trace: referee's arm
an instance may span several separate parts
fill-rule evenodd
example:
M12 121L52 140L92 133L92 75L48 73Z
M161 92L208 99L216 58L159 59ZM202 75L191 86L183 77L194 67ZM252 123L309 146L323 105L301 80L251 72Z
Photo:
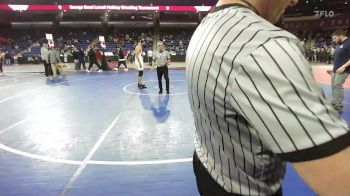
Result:
M314 81L309 65L294 42L286 39L272 39L258 48L242 62L237 74L231 84L231 103L250 123L256 129L262 140L264 147L273 152L283 160L291 163L298 173L315 192L322 196L350 196L350 134L348 125L332 108L327 102L318 83Z
M297 172L311 188L321 196L331 196L335 195L340 196L350 196L350 184L349 186L350 178L350 148L348 148L328 157L311 161L302 162L298 163L292 163L292 165L296 170Z
M157 67L156 63L157 63L156 55L154 54L153 53L152 60L152 66L151 64L152 69Z
M170 63L171 61L171 57L169 52L167 52L167 62Z

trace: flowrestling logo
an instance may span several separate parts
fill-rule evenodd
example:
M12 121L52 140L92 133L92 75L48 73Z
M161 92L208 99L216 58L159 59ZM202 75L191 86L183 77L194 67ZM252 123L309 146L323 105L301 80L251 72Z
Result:
M322 10L320 11L314 11L315 13L315 17L319 18L324 17L329 18L334 17L335 13L334 11L328 11Z

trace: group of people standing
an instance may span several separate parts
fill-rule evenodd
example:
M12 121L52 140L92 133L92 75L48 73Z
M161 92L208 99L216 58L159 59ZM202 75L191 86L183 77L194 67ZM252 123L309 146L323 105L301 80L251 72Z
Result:
M47 44L43 44L43 46L41 49L41 58L43 62L45 70L45 76L48 77L52 76L55 77L59 74L63 76L65 76L66 75L63 69L63 65L58 48L59 47L55 46L50 50ZM95 64L98 68L98 72L102 72L101 65L101 64L98 60L96 52L93 44L90 44L88 50L87 54L89 58L89 65L88 69L86 69L85 62L85 53L83 49L81 48L75 48L73 52L73 56L75 63L75 69L80 71L81 67L86 71L89 72L93 65Z
M158 51L154 53L152 59L149 58L149 62L153 70L153 65L155 65L157 70L158 83L159 87L159 94L162 94L163 92L162 78L164 77L166 84L166 93L169 94L170 92L169 85L169 81L168 66L171 60L170 55L168 51L164 49L164 44L161 40L157 44ZM41 56L45 69L45 76L48 77L52 75L55 77L58 75L57 70L61 75L65 75L65 74L61 65L62 63L59 53L56 46L49 50L48 45L44 43L41 49ZM101 64L98 60L96 51L93 44L90 44L88 50L87 55L89 59L89 66L86 70L85 61L85 54L83 48L76 48L73 53L73 57L76 64L75 69L80 71L81 67L88 72L89 72L94 64L98 67L98 72L102 72ZM141 41L137 41L135 49L135 64L138 71L138 88L143 89L147 88L142 79L143 75L144 68L143 53L143 49ZM125 67L124 71L128 71L125 54L122 48L118 47L114 53L118 58L118 66L113 70L118 70L122 64Z
M45 76L47 77L54 76L52 77L57 77L58 73L56 72L58 71L60 75L65 76L67 76L66 75L63 69L62 62L60 58L60 56L57 46L54 46L50 51L47 44L43 44L43 46L41 49L41 57L44 65L45 71Z
M14 57L9 53L11 52L6 49L1 49L0 47L0 76L6 75L3 72L3 65L11 65L15 63L19 63L17 62L16 62Z

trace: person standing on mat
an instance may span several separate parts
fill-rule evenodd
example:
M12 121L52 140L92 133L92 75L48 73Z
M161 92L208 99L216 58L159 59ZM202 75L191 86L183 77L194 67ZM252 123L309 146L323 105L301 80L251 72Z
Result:
M123 50L121 47L116 49L118 50L116 51L118 58L118 64L117 68L114 69L117 70L118 70L121 65L123 64L125 67L124 71L128 71L128 68L127 68L125 55Z
M85 64L85 54L83 48L79 47L77 55L78 59L78 64L80 64L79 68L80 66L80 69L82 64L82 66L84 71L87 71Z
M45 75L47 77L49 77L50 76L51 68L50 66L48 57L49 53L48 46L47 44L43 44L42 48L41 49L41 58L44 65Z
M66 75L63 70L63 69L60 64L63 62L61 61L59 51L57 49L59 48L56 46L54 46L51 51L50 51L48 56L51 66L52 71L53 73L53 77L57 77L57 69L62 76L66 76Z
M76 68L78 71L82 69L80 68L83 67L83 70L87 71L85 64L85 55L83 49L80 47L79 47L74 51L73 56L76 61L77 61L76 64L77 65Z
M3 66L5 59L5 53L3 49L0 49L0 76L4 75L3 70Z
M296 36L274 25L280 20L287 7L296 5L299 0L219 0L217 4L196 29L191 39L186 56L188 93L195 126L195 150L193 158L193 167L197 182L198 189L201 195L210 196L262 195L279 196L283 195L282 186L288 161L303 179L319 196L350 196L350 133L348 124L329 104L320 86L313 78L311 66L301 52L300 41Z
M331 102L333 107L336 111L340 112L343 110L344 92L344 88L343 86L350 73L350 41L347 36L346 32L342 30L336 30L332 35L333 42L337 45L334 54L333 70L331 84L332 82L332 102Z
M101 66L97 61L96 52L95 52L93 44L90 44L89 47L88 55L89 59L89 65L88 72L89 72L94 63L95 64L97 65L99 69L98 68L98 72L102 72Z
M169 93L169 84L168 65L171 61L170 54L170 53L164 49L164 44L161 40L157 43L158 51L154 54L153 59L154 62L157 67L157 71L159 90L159 94L161 94L163 93L162 82L162 78L164 74L164 76L166 83L166 91L168 95Z
M142 45L141 41L137 41L137 44L135 48L135 64L138 71L138 88L141 89L147 88L143 82L143 75L144 65L142 51Z

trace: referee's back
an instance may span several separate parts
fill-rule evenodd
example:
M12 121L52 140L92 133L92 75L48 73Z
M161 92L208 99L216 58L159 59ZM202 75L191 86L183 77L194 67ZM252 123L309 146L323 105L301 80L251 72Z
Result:
M303 162L322 158L340 151L349 145L350 137L348 125L328 104L319 85L313 79L310 66L300 52L299 41L295 36L273 25L246 7L236 4L217 7L203 19L193 36L188 49L186 62L187 66L188 91L196 127L196 153L200 161L216 182L228 192L244 195L273 195L280 187L285 174L285 162Z

